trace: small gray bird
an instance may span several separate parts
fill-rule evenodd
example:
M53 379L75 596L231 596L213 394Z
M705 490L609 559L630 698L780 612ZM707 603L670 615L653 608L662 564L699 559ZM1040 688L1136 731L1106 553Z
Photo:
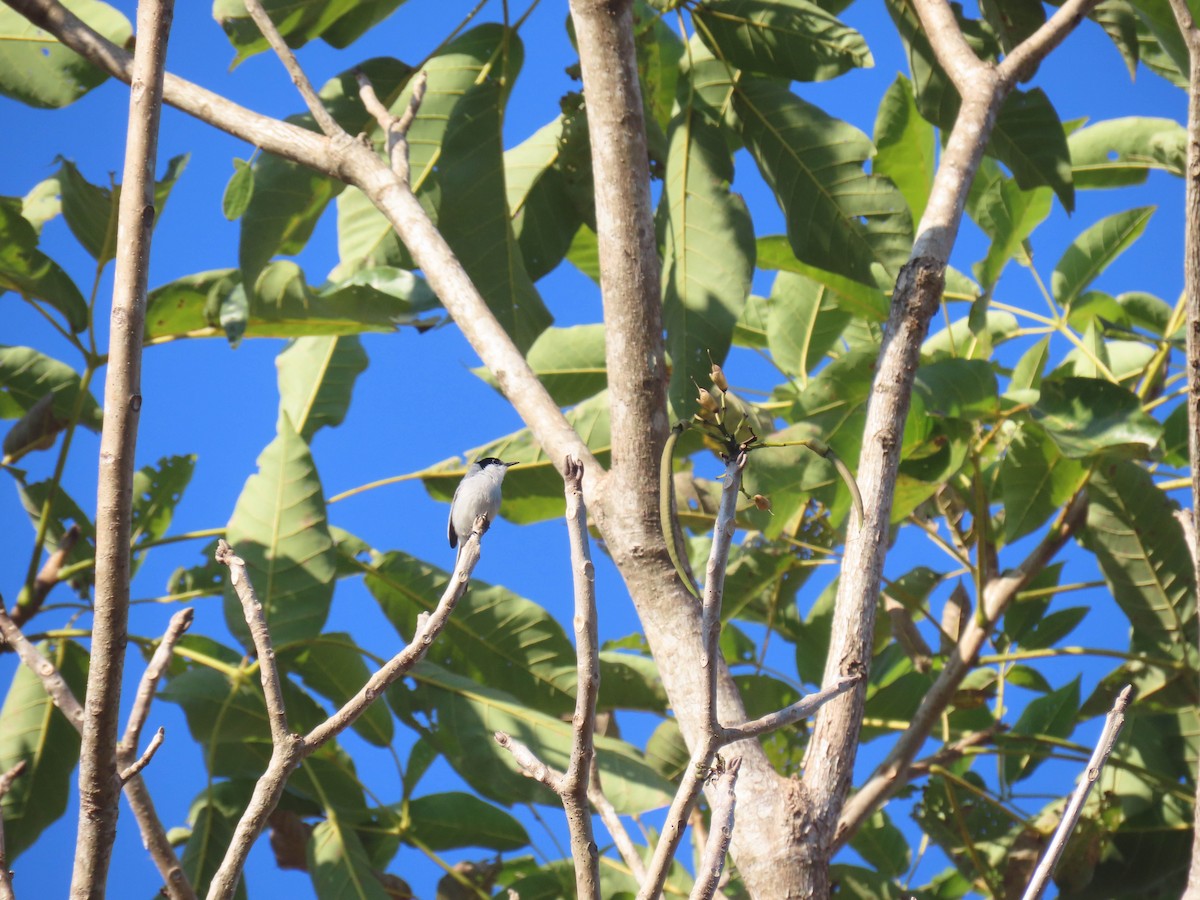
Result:
M490 526L498 514L501 503L501 485L509 467L516 462L505 462L493 457L485 457L478 460L470 466L456 489L451 504L448 525L449 546L453 549L470 536L476 518L481 515L486 517Z

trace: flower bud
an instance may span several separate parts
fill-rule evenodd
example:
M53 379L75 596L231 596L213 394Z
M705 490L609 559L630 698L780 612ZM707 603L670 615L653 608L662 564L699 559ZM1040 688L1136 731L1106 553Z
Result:
M770 499L760 494L755 494L752 499L755 506L762 511L771 511L771 503Z
M729 391L728 383L721 367L715 363L716 362L712 363L710 376L714 385L723 391Z

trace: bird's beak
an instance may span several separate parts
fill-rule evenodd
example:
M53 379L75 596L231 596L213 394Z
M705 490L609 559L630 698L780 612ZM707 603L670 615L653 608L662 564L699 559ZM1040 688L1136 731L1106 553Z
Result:
M519 461L515 461L513 462L505 462L504 465L509 468L515 466L519 464Z

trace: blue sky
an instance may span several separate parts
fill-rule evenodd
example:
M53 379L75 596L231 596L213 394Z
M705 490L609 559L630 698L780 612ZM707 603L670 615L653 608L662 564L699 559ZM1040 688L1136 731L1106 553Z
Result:
M370 360L344 426L319 432L313 447L327 496L372 480L415 470L522 427L512 410L468 370L479 362L454 327L419 335L411 331L363 338ZM276 403L274 359L283 341L250 339L234 351L220 340L179 341L146 350L138 466L181 452L199 455L192 487L176 511L173 534L225 524L258 454L274 436ZM250 147L170 109L163 117L159 170L174 154L193 154L156 231L151 270L152 287L193 272L236 265L238 225L222 218L219 201L235 157L249 157ZM44 112L0 100L7 139L0 143L0 195L20 196L56 170L58 154L73 159L92 182L102 182L122 168L127 89L111 81L63 112ZM1159 207L1142 239L1096 285L1107 291L1147 290L1173 303L1182 285L1183 183L1168 176L1154 174L1145 188L1124 192L1081 192L1071 218L1057 208L1035 237L1035 264L1046 281L1064 247L1086 226L1112 212L1151 202ZM1046 88L1063 119L1150 115L1183 119L1186 96L1142 68L1132 84L1114 47L1090 24L1044 63L1033 84ZM263 113L284 116L302 106L277 60L264 54L229 71L233 53L206 6L183 2L177 10L168 64L173 71ZM381 549L401 549L448 567L454 556L445 545L446 508L431 501L417 483L407 483L363 494L330 507L331 520ZM488 534L478 575L538 601L565 622L570 620L565 528L554 522L520 530L503 523ZM563 36L565 5L542 2L524 27L525 63L506 117L506 146L511 146L557 115L559 95L578 86L563 72L575 59ZM827 83L797 86L800 95L870 134L879 100L897 73L908 69L888 18L878 4L859 3L842 15L868 38L877 66ZM467 6L414 1L344 54L317 42L301 52L301 60L317 85L363 58L387 54L415 63L457 22ZM168 728L167 743L146 774L164 822L182 825L203 763L176 707L158 702L149 724ZM17 864L19 892L25 896L60 896L67 890L75 805ZM360 583L339 585L330 629L351 628L372 652L389 656L396 648L393 633ZM538 285L559 325L598 321L601 312L596 287L566 264ZM0 512L0 590L13 597L28 565L29 526L10 487ZM123 810L111 884L114 896L148 895L156 883L127 810ZM4 344L28 344L76 365L70 348L14 295L0 297ZM159 596L172 569L201 562L199 541L155 550L134 583L134 598ZM639 628L615 573L600 567L601 638L617 638ZM743 153L734 187L745 194L759 235L782 231L782 215ZM85 509L94 506L96 435L79 432L64 484ZM42 245L86 289L95 267L59 219L47 226ZM333 216L327 215L299 259L314 284L338 262ZM392 762L350 736L347 748L371 758L363 774L386 801L398 797L398 776ZM277 872L264 846L251 858L250 879L304 896L311 890L306 875ZM1079 643L1124 647L1127 637L1120 619L1093 614L1078 635ZM1028 273L1013 265L1000 284L1003 300L1040 311L1042 302ZM738 353L727 368L733 383L770 387L771 368L749 353ZM133 612L133 632L158 635L174 608L140 603ZM196 632L226 635L219 599L198 602ZM937 551L911 542L894 550L887 571L898 574ZM953 262L965 271L986 246L968 222ZM1084 671L1084 696L1107 667L1074 662L1055 664L1052 682L1068 681L1068 671ZM42 452L23 461L33 479L48 477L55 454ZM62 627L72 612L64 608L37 619L38 627ZM453 783L446 769L434 769L424 790ZM14 662L10 654L0 658L0 683L6 684ZM1077 555L1067 552L1081 579L1094 577ZM498 20L501 6L493 2L479 20ZM816 578L800 600L810 604L822 582ZM768 292L772 276L760 273L755 290ZM139 661L130 657L128 683L141 674ZM111 267L101 284L102 307L111 287ZM69 594L60 587L50 603L66 603ZM553 853L538 825L529 832ZM544 808L543 818L557 822L560 812ZM133 3L115 3L132 20ZM408 875L403 855L392 869ZM107 321L100 321L99 338L106 341ZM428 894L427 879L411 879ZM1065 790L1073 775L1058 775ZM1099 591L1085 602L1104 603Z

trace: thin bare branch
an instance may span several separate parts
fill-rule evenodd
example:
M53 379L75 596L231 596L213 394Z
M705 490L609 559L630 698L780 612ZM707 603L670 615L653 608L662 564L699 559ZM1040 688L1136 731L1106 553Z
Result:
M245 8L284 66L314 119L324 134L332 138L348 138L345 132L336 122L325 108L290 47L286 43L259 0L244 0Z
M919 16L927 38L938 61L962 96L968 93L973 89L973 81L991 67L979 59L964 38L948 0L913 0L913 6Z
M40 680L55 706L63 713L74 728L82 730L85 719L85 712L57 668L28 640L8 615L2 600L0 600L0 636L16 652L22 661Z
M598 768L594 763L591 771L588 798L608 831L623 860L629 868L634 880L639 884L644 883L646 876L645 867L641 856L620 819L615 809L604 793Z
M1010 85L1023 80L1031 70L1066 38L1098 4L1098 0L1066 0L1042 26L1008 54L997 68L1000 75Z
M59 573L66 558L78 541L82 530L74 523L63 536L54 552L49 556L36 576L33 593L29 602L24 604L19 603L10 615L16 626L22 626L37 614L49 593L59 581Z
M595 576L587 533L587 512L583 499L583 463L570 457L563 469L566 510L575 603L574 628L576 639L577 673L576 704L573 719L573 742L570 760L561 785L561 795L568 823L576 878L577 897L600 898L599 857L593 833L588 797L590 776L593 769L596 707L600 683L599 644L595 589Z
M105 894L108 869L115 840L120 791L116 755L128 616L133 484L136 444L141 403L140 378L151 239L155 214L154 179L167 45L174 7L173 0L139 0L137 16L137 41L132 70L125 163L119 203L112 307L97 490L95 600L79 777L80 804L71 897L101 899Z
M273 743L280 744L288 742L291 735L282 690L281 682L270 635L263 610L247 572L245 561L236 555L224 538L219 539L215 557L217 562L228 567L230 574L230 582L241 604L256 652Z
M493 736L497 744L511 754L523 775L542 784L562 797L564 774L546 764L525 744L503 731L496 731Z
M831 686L809 695L782 709L741 725L723 728L720 732L721 745L757 737L781 729L811 716L826 703L849 690L865 679L865 673L860 671L841 677Z
M410 100L402 116L397 117L380 101L367 75L361 71L356 72L356 80L359 86L361 98L367 111L373 116L386 137L386 153L393 171L402 184L407 186L410 180L407 134L423 100L427 85L427 73L423 70L416 75Z
M1114 747L1124 725L1125 714L1133 698L1133 686L1128 684L1119 694L1112 709L1107 715L1104 728L1082 778L1072 794L1057 828L1023 895L1023 900L1039 900L1065 848L1069 837L1081 815L1084 803Z
M715 895L723 873L725 861L733 833L736 799L736 786L741 757L735 757L726 764L723 771L717 776L713 791L711 825L703 854L697 866L697 877L689 900L710 900Z
M150 762L165 739L165 727L159 727L147 748L134 762L120 772L120 779L123 786L141 773Z
M981 614L970 616L963 624L962 634L933 685L926 694L908 726L884 760L858 792L846 801L837 826L834 846L841 847L880 805L907 781L913 760L971 668L991 631L1011 602L1030 580L1044 568L1086 519L1086 498L1081 492L1068 505L1040 542L1017 568L992 579L985 588Z
M0 900L15 900L12 882L12 875L7 866L7 854L4 840L3 821L0 819ZM16 778L22 774L27 766L27 760L20 760L0 777L0 800L8 792Z
M125 734L118 748L118 765L126 769L130 764L130 760L140 742L141 731L145 724L158 682L171 660L175 645L192 623L195 611L189 607L176 612L172 617L162 638L143 674L127 723Z

